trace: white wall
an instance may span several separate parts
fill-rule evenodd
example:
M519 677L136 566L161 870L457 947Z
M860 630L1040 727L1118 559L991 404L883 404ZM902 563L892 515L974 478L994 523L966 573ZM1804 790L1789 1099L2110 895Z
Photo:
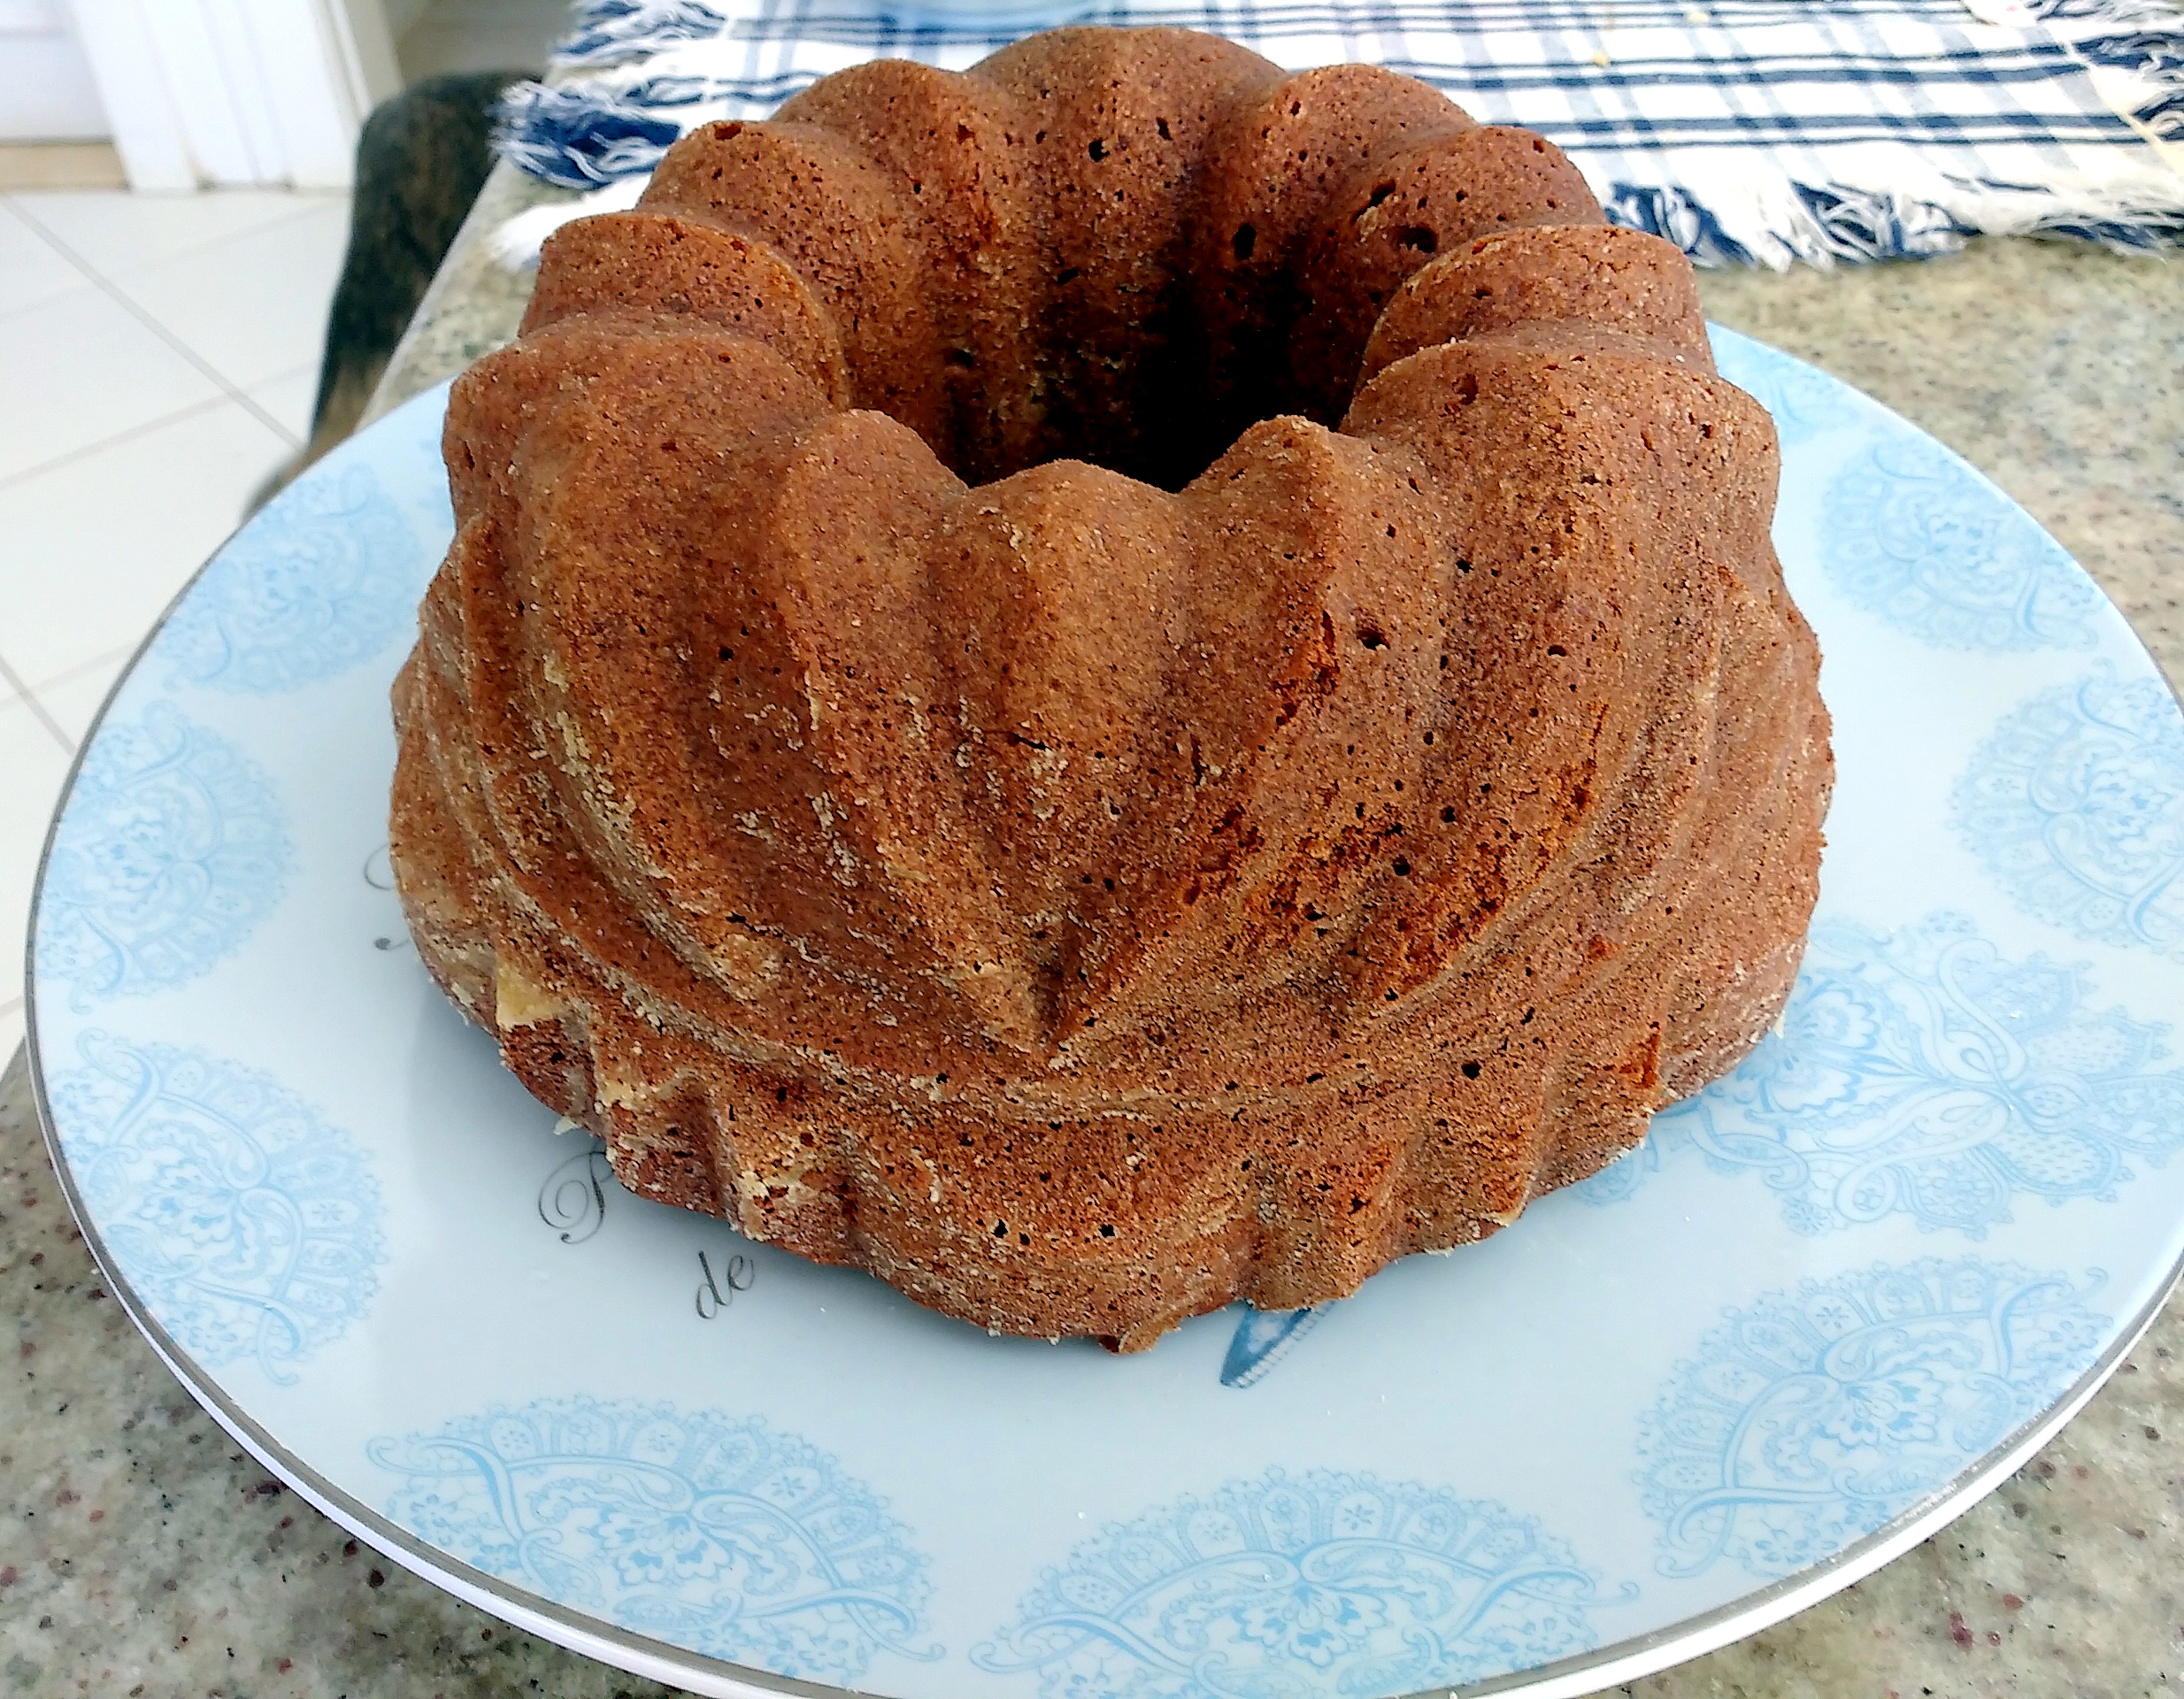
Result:
M104 110L83 50L76 40L62 0L0 0L0 141L95 141L109 135Z
M176 189L237 185L350 187L360 122L376 98L391 90L393 56L380 0L66 0L133 188Z

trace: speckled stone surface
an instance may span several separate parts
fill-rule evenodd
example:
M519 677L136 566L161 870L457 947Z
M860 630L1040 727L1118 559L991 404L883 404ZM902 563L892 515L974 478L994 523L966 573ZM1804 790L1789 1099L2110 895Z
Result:
M364 1549L271 1479L190 1402L102 1288L43 1154L20 1057L0 1082L0 1327L15 1334L0 1395L0 1695L246 1699L478 1699L506 1694L650 1699L669 1692L502 1626ZM2053 530L2125 609L2172 677L2184 676L2184 266L2029 242L1981 242L1958 259L1819 273L1708 275L1702 282L1711 316L1804 357L1867 390L1968 456ZM2033 1464L1934 1539L1845 1593L1739 1644L1616 1691L1646 1699L2119 1699L2184 1693L2184 1303L2174 1299L2112 1381ZM510 212L551 196L503 169L496 174L374 403L380 412L511 336L529 285L494 267L478 237Z

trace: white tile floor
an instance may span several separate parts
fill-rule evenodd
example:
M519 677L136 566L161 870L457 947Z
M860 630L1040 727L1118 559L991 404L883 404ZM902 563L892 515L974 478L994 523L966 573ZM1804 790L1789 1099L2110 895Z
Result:
M46 824L75 748L122 663L182 582L240 519L250 495L306 435L327 313L346 241L347 197L259 191L149 197L119 193L21 192L0 196L0 1064L21 1035L24 922Z

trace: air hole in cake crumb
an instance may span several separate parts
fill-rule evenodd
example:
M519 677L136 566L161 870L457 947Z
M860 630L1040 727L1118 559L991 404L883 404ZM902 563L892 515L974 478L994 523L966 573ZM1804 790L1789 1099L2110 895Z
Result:
M1157 132L1163 140L1173 140L1168 121L1165 117L1156 119Z
M950 367L966 370L978 365L975 355L972 350L962 349L950 349L944 356L944 363Z
M1566 657L1567 651L1564 646L1557 644L1550 644L1546 651L1549 656Z
M1467 1080L1476 1080L1480 1078L1482 1071L1482 1065L1477 1061L1467 1061L1462 1065L1461 1072Z
M1088 150L1089 158L1096 162L1103 161L1108 150L1103 139L1096 138L1089 142Z
M995 1237L1005 1237L1008 1231L1007 1223L1004 1220L996 1222L993 1231Z
M1478 382L1475 373L1466 372L1457 382L1456 390L1459 404L1468 405L1476 401L1478 391Z
M1075 267L1065 267L1057 275L1056 280L1057 286L1065 286L1074 281L1080 275L1080 269Z
M1371 192L1368 203L1368 208L1379 207L1396 192L1396 185L1392 180L1377 185Z
M1393 871L1399 876L1408 876L1412 870L1408 859L1397 858L1393 865Z
M1238 227L1232 240L1232 247L1235 258L1240 262L1249 260L1255 250L1257 235L1255 227L1248 223Z
M1114 1238L1116 1232L1115 1227L1111 1224L1102 1224L1099 1230L1101 1236L1107 1238Z
M1383 633L1374 627L1369 626L1359 628L1358 640L1361 645L1368 650L1377 650L1386 645L1387 640Z
M969 127L959 122L956 127L956 139L960 143L968 142L973 140L973 133Z
M1441 815L1442 820L1445 823L1454 823L1456 817L1456 811L1452 805L1443 807Z
M788 1096L787 1088L778 1088L776 1093L776 1103L785 1103Z
M1437 247L1437 234L1430 228L1421 226L1412 226L1403 228L1398 234L1398 244L1404 248L1428 254L1434 252Z
M1459 557L1455 563L1457 570L1461 573L1468 574L1473 569L1473 564L1469 559Z

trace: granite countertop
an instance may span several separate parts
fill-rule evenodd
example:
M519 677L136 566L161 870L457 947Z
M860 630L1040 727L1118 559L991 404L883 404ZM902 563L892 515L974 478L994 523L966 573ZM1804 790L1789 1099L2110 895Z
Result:
M70 1219L38 1134L21 1055L0 1079L0 1325L14 1332L0 1413L0 1690L21 1699L80 1695L236 1699L472 1699L534 1692L568 1699L650 1699L671 1692L509 1629L363 1549L266 1473L191 1402L108 1295ZM2117 258L2079 246L1991 240L1953 259L1817 273L1703 275L1711 316L1807 358L1873 394L1969 457L2048 526L2115 597L2172 678L2184 675L2184 265ZM2054 1442L1995 1494L1926 1542L1854 1588L1751 1639L1617 1691L1641 1699L2111 1698L2184 1693L2184 1299L2173 1298L2116 1377ZM511 212L557 195L499 167L374 399L380 413L512 335L529 284L494 265L479 238Z

